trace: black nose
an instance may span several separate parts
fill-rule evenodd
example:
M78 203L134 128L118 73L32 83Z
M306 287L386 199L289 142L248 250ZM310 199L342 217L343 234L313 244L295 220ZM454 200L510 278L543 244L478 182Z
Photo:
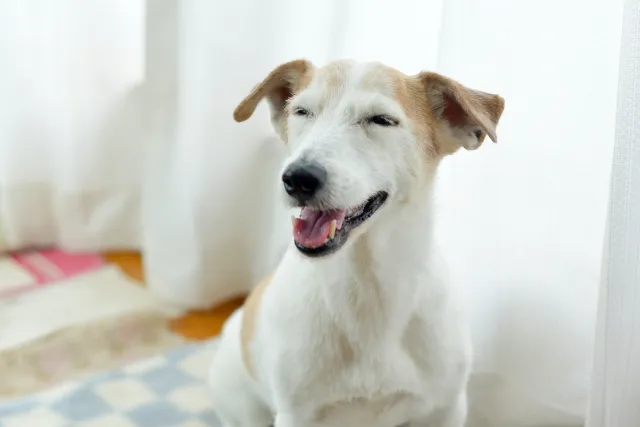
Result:
M326 181L327 174L325 169L317 165L308 163L293 163L285 170L282 176L282 180L286 191L289 195L301 202L307 201L316 195L318 191L322 188Z

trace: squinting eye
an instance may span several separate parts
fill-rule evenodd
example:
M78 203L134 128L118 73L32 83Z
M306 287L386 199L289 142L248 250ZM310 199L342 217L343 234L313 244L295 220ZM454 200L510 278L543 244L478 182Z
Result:
M398 121L388 116L384 115L376 115L367 118L365 122L381 126L389 127L390 126L394 126L398 125Z
M307 110L301 107L298 107L293 110L294 114L300 116L309 116L310 114L311 113Z

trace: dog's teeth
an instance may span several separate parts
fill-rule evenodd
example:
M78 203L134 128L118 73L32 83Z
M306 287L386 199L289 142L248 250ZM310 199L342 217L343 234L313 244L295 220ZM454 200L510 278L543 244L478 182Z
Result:
M334 219L333 219L330 224L329 233L329 239L333 239L335 236L335 234L337 226L337 221Z
M293 214L291 217L291 221L292 225L295 225L296 218Z

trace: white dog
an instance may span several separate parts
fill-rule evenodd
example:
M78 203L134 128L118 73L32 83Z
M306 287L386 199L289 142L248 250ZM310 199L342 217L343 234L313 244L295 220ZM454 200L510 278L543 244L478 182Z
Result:
M410 77L382 64L338 61L319 68L302 59L277 66L234 111L236 121L247 121L263 98L270 104L273 126L291 151L282 171L283 194L290 206L301 208L300 218L293 218L293 241L273 276L260 283L243 306L227 323L209 375L216 411L227 427L393 427L407 422L416 427L463 427L467 413L466 390L472 354L467 322L441 272L442 263L433 249L432 187L439 161L463 147L469 150L479 147L486 136L496 142L496 127L505 105L500 96L472 90L437 73L425 72Z

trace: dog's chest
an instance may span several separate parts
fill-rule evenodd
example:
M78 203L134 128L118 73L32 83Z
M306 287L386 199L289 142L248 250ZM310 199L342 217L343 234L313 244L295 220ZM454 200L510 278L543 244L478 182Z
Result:
M312 303L312 297L306 305L295 305L304 309L296 319L284 318L272 323L267 320L261 325L261 332L255 343L254 353L258 355L261 374L276 394L296 405L311 401L316 402L325 398L349 400L356 397L369 396L373 393L382 396L393 395L399 391L408 396L424 396L425 387L445 395L450 384L455 383L456 389L460 381L454 377L462 374L465 363L459 346L453 345L453 336L443 340L443 331L435 331L424 317L416 314L408 316L404 329L397 331L379 328L379 320L369 313L363 313L364 317L342 318L337 313ZM280 307L280 312L274 316L284 316L287 307Z
M315 269L313 273L300 269L300 264L288 265L286 260L281 271L287 275L277 273L264 298L252 351L256 358L260 379L282 403L295 406L321 402L349 401L374 395L386 397L401 395L420 400L427 394L437 397L429 399L432 405L462 385L468 364L465 339L454 311L449 309L446 295L428 273L400 270L391 275L346 274L338 266L331 270ZM434 288L425 294L420 289L424 281L430 281Z

